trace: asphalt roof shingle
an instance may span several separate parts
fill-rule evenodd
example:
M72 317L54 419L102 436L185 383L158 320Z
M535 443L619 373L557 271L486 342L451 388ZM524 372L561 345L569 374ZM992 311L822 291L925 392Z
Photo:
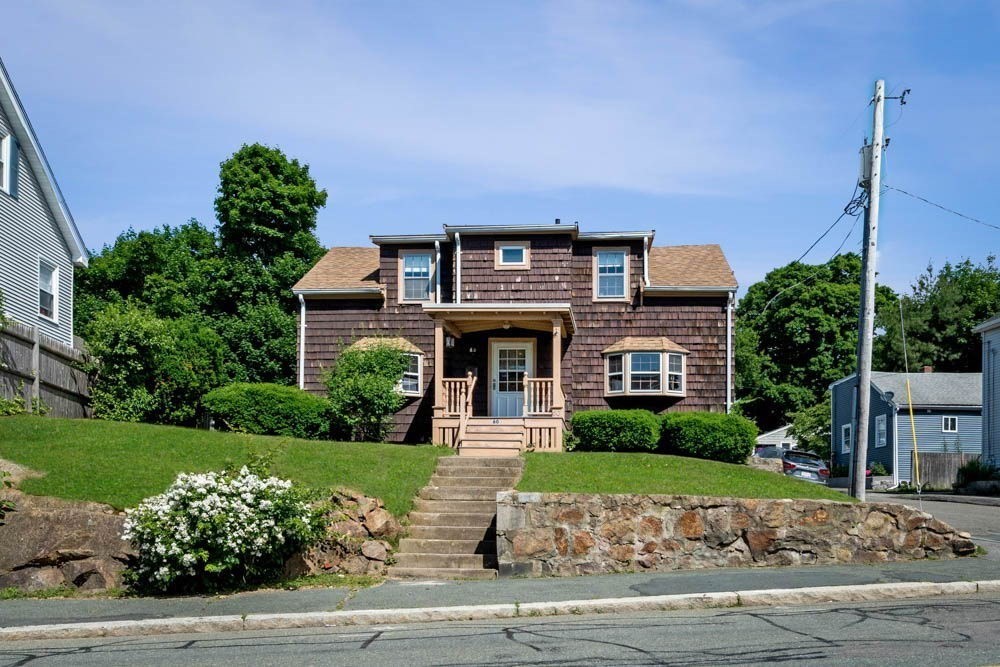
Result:
M656 246L649 249L649 277L651 286L688 287L700 286L725 287L737 287L737 280L720 246L716 244L706 245Z
M294 285L293 290L379 288L379 268L380 252L378 247L333 247Z
M893 401L899 406L907 406L906 378L909 377L913 406L972 407L982 407L982 382L981 373L914 373L872 372L872 384L884 393L892 392L894 396Z

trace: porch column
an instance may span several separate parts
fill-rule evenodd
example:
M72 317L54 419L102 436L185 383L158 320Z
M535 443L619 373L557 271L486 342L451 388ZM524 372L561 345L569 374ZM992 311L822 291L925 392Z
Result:
M434 324L434 406L434 416L442 416L445 408L444 401L444 387L443 383L444 369L444 325L443 321L439 319L435 319Z
M561 318L554 318L552 321L553 328L552 345L552 366L553 388L552 411L554 416L562 417L564 409L564 400L561 383L561 355L562 333L563 322Z

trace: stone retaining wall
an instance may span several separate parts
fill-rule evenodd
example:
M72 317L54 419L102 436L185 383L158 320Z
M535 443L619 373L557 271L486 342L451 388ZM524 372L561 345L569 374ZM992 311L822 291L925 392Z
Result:
M622 572L638 570L658 571L719 567L854 563L869 563L926 558L947 558L974 554L975 547L967 533L959 532L928 514L897 504L799 500L736 499L693 496L652 496L562 494L505 492L498 494L497 543L500 576L552 576Z

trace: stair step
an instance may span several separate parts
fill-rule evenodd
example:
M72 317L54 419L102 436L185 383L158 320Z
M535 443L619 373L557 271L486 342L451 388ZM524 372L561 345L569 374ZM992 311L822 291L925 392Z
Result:
M508 468L515 470L519 473L523 467L523 460L512 461L507 458L481 458L475 461L471 461L457 456L447 456L438 459L438 470L449 468L467 467L480 468L485 467Z
M395 553L396 565L400 567L433 568L454 568L471 569L484 568L486 555L480 554L447 554L425 553L400 553Z
M511 479L518 479L521 473L521 469L517 462L509 459L504 459L512 464L508 467L471 465L442 467L438 467L435 471L434 476L440 478L460 477L464 478L487 477L485 478L500 477ZM476 464L480 459L470 463Z
M517 459L521 452L521 447L499 447L492 443L473 443L465 442L460 446L459 455L467 460L479 460L483 458L489 458L504 457L512 459Z
M470 500L430 500L423 498L417 498L414 502L414 511L424 513L449 514L487 514L492 515L496 513L496 503L495 499L486 501L478 500L474 501Z
M422 540L472 540L481 541L487 537L494 540L495 530L492 525L488 527L476 526L450 526L428 525L410 525L407 535L409 539Z
M396 556L406 553L435 554L456 554L463 555L487 554L496 555L496 541L486 541L475 539L466 540L448 539L431 539L405 538L400 541Z
M474 568L426 568L393 566L388 569L388 576L398 578L413 578L437 580L444 579L452 579L491 580L497 578L497 571L492 569Z
M519 425L504 425L482 424L468 424L466 431L467 434L477 434L481 433L500 434L515 434L520 437L524 433L524 428Z
M496 512L482 513L447 513L414 511L409 514L411 525L454 527L478 527L485 529L492 524Z
M497 490L493 489L485 489L477 487L424 487L419 493L419 497L428 500L447 500L460 501L466 500L475 501L496 501Z
M517 475L510 475L490 477L480 476L475 477L445 476L439 476L436 474L431 477L428 485L435 487L472 487L502 490L508 489L513 487L517 480Z

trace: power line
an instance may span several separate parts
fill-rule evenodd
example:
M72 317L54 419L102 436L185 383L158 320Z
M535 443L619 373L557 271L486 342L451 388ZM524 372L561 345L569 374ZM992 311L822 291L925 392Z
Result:
M814 249L845 216L850 215L856 215L858 210L864 206L863 194L860 198L857 194L858 190L858 186L856 186L851 199L845 207L840 215L794 262L799 262L804 258Z
M1000 226L966 215L920 196L914 194L890 185L883 184L883 187L898 192L959 217L993 229L1000 230Z

